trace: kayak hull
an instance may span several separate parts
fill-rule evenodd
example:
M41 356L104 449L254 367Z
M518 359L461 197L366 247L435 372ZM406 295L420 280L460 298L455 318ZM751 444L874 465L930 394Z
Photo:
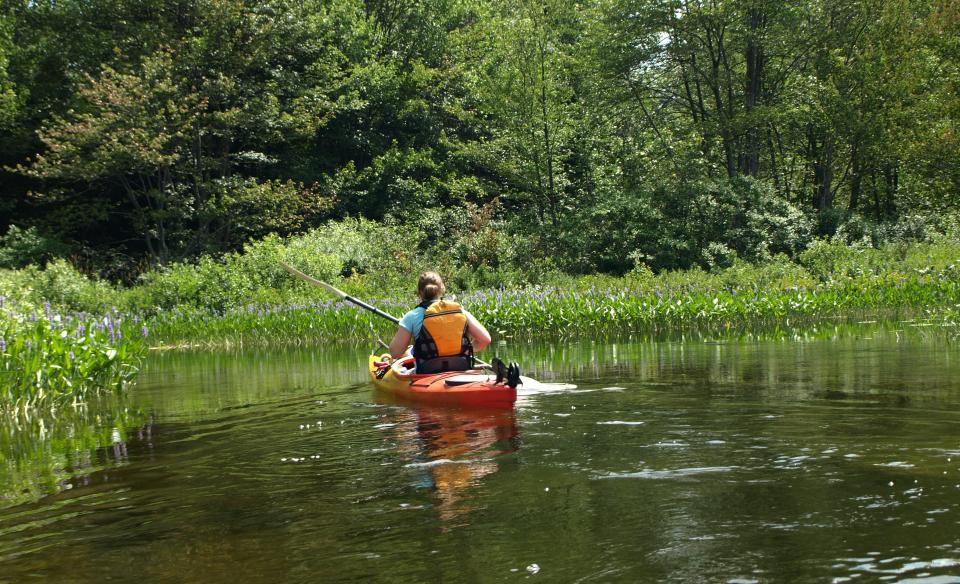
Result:
M371 355L368 362L368 370L373 384L381 391L401 398L424 403L502 408L511 408L516 400L517 392L505 383L496 383L494 376L478 370L449 372L421 375L404 373L397 362L387 368L377 366L378 357Z

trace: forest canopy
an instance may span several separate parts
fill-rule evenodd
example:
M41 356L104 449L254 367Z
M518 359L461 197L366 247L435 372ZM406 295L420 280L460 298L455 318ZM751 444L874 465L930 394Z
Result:
M623 273L642 264L654 270L727 265L736 257L760 262L782 252L793 257L818 236L884 239L919 237L931 230L954 233L960 183L960 4L954 0L812 0L788 3L765 0L499 0L57 0L2 0L0 20L0 268L64 257L89 272L128 281L149 267L233 251L271 234L295 235L347 217L370 219L418 233L420 244L475 266L547 265L572 273Z

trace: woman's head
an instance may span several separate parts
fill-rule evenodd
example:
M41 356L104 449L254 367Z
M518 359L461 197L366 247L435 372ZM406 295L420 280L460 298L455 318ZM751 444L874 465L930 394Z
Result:
M425 300L433 298L438 298L443 295L445 288L440 275L435 272L427 271L420 274L418 281L418 294L421 299Z

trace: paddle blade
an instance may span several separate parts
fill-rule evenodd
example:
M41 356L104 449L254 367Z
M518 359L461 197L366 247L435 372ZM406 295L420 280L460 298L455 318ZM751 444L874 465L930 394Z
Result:
M342 298L346 298L347 294L331 285L314 278L281 261L280 264L288 273L312 285L323 288L334 294L335 294Z

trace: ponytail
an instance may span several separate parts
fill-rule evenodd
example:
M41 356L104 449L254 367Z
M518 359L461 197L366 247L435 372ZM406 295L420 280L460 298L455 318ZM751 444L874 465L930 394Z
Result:
M444 285L440 275L435 272L429 271L420 274L418 281L418 295L421 299L426 300L442 296L445 291Z

